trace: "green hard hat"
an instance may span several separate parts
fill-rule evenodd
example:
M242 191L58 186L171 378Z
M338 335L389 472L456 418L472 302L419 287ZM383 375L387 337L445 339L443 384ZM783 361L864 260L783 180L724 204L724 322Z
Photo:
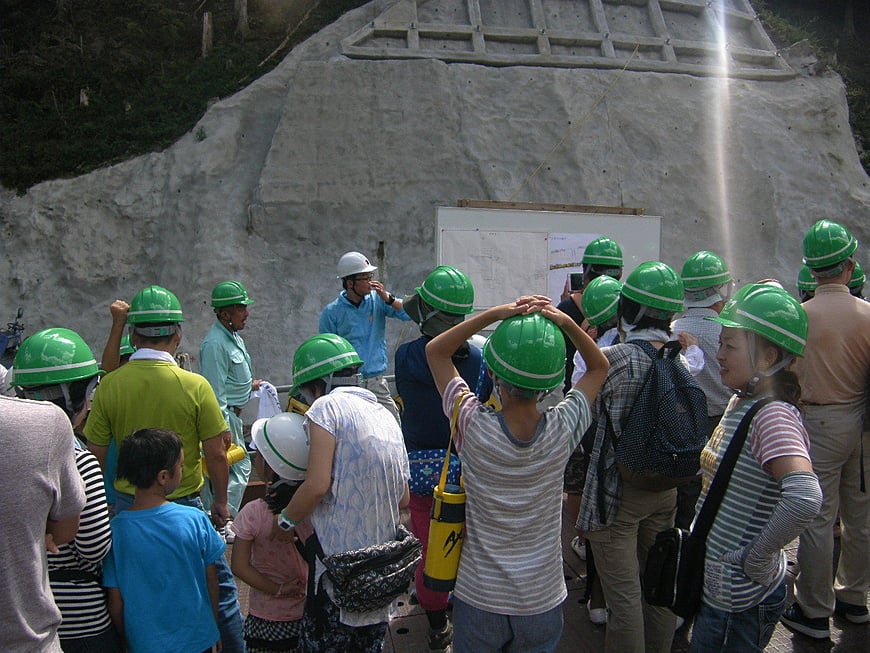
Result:
M772 343L797 356L802 356L806 343L808 324L806 312L797 300L782 289L763 284L750 284L740 289L733 299L723 309L719 316L708 318L727 327L745 329L760 335Z
M335 372L351 366L362 365L362 361L352 345L344 338L335 334L325 333L310 337L299 346L294 354L292 366L293 372L293 383L296 388L303 384L329 375Z
M557 325L539 313L533 313L526 315L517 315L504 320L489 337L484 345L483 354L485 362L496 376L519 388L537 391L550 390L562 384L565 374L565 364L566 348L563 334Z
M131 355L136 351L132 344L129 334L125 334L121 339L119 356Z
M594 265L623 268L623 254L621 248L616 241L606 237L599 237L590 242L586 247L581 261L583 265Z
M851 289L860 289L866 283L866 277L862 267L856 260L855 262L854 269L850 280L847 286Z
M416 288L416 292L422 300L435 309L447 313L462 315L466 315L473 312L474 292L472 284L468 276L460 270L451 266L438 266L427 277L421 286Z
M593 279L586 287L581 298L581 310L591 326L597 326L605 323L614 318L617 313L622 283L606 275Z
M766 284L754 283L750 283L743 286L736 291L731 299L724 306L718 317L721 318L730 319L735 314L737 303L743 299L748 293L757 288L763 287ZM717 317L709 317L708 319L712 321L716 321Z
M91 349L76 332L65 328L49 328L33 334L22 343L15 356L13 366L13 384L26 387L62 384L90 378L101 373Z
M816 222L808 231L803 239L804 262L810 269L817 269L826 268L838 264L852 255L857 250L857 241L846 228L838 223L825 219Z
M180 303L176 296L168 290L156 285L152 285L142 290L134 296L127 314L127 324L138 324L184 322L184 317Z
M639 304L668 313L676 313L684 310L684 288L682 280L672 268L663 262L655 261L648 261L641 264L633 270L623 285L621 292L622 296Z
M710 251L703 250L694 254L687 259L682 267L681 276L685 290L687 291L718 286L730 282L732 278L727 266L721 257Z
M243 285L237 281L228 280L219 283L214 287L211 297L211 306L217 308L235 305L249 305L253 303Z
M797 288L803 291L814 292L818 286L818 282L812 275L810 268L806 265L802 265L798 273Z

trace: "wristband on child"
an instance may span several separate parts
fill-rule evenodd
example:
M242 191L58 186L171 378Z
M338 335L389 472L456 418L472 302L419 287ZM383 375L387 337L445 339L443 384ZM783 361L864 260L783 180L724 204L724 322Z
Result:
M278 515L278 527L285 531L289 531L297 526L298 522L291 519L286 516L283 511Z

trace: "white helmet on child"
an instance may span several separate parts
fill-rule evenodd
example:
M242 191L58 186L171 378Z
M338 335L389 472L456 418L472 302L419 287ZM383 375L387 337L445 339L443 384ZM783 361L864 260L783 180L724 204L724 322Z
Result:
M309 441L307 431L304 426L305 417L297 413L289 413L283 412L269 418L262 418L255 421L251 430L253 443L271 469L281 478L293 481L301 481L305 479L308 467L309 449Z

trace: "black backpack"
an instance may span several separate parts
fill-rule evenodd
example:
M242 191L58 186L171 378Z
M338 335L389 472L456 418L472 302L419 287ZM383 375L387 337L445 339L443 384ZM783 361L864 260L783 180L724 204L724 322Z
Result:
M639 346L652 358L652 365L622 427L618 438L612 437L618 467L623 480L643 489L657 491L675 487L690 481L698 474L700 454L708 439L706 396L691 374L677 358L681 348L679 342L667 342L659 351L646 341L633 341L628 344Z

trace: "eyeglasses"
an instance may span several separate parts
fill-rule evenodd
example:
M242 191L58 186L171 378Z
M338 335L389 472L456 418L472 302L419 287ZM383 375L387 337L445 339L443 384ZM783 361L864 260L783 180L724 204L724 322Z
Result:
M373 273L367 275L354 277L353 281L372 281L374 277Z

